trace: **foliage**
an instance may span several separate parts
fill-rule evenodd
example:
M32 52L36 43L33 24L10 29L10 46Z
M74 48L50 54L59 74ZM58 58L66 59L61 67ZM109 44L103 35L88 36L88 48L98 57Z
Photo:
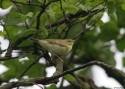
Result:
M63 56L64 63L68 65L68 67L75 68L75 64L82 65L94 60L103 62L107 64L111 65L115 67L116 63L114 58L115 52L109 49L113 46L116 46L117 51L124 52L125 46L125 33L120 33L121 29L125 31L125 23L124 25L125 17L125 0L16 0L0 0L0 6L3 8L8 8L10 5L15 4L8 15L0 19L4 22L0 22L4 29L2 33L0 30L0 35L5 39L9 39L9 44L7 49L0 50L1 55L0 59L2 64L6 66L9 69L1 75L0 79L0 83L7 82L11 79L26 76L30 78L41 77L45 77L47 74L45 69L49 66L54 66L51 64L39 62L39 60L47 60L46 55L41 59L39 58L41 54L44 54L45 50L44 48L40 48L39 45L28 40L29 37L32 37L42 39L62 39L71 38L76 40L72 50L69 54ZM89 82L90 78L86 77L87 74L90 69L88 66L87 68L82 70L77 74L67 74L62 78L70 83L70 85L66 86L61 85L60 88L63 89L71 88L72 89L81 89L80 86L84 89L100 89ZM124 80L121 76L116 74L113 70L100 65L106 72L109 76L115 79L124 87ZM105 12L109 15L109 22L103 22L101 18ZM32 63L34 63L26 72L23 76L21 76L22 72ZM46 87L46 89L54 89L57 87L53 83L50 87ZM12 54L15 49L18 53L14 58ZM123 58L123 66L125 66L125 58ZM27 58L27 60L19 61L23 58ZM2 55L6 50L4 58ZM37 62L33 62L38 58ZM64 83L64 81L58 81L60 82ZM111 42L114 41L114 43ZM66 70L68 69L63 69Z

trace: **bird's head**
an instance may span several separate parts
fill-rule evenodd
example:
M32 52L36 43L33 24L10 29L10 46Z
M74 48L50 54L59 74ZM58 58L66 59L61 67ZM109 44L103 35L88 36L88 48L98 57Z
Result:
M74 44L75 40L70 39L66 39L66 42L68 46L72 46Z

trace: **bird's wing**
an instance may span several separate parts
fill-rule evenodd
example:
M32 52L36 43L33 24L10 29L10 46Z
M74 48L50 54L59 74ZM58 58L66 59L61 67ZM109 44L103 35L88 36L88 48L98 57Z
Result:
M45 40L51 44L57 44L61 46L65 47L65 45L61 43L58 41L58 42L52 39L47 39ZM62 42L63 42L63 41L62 40Z

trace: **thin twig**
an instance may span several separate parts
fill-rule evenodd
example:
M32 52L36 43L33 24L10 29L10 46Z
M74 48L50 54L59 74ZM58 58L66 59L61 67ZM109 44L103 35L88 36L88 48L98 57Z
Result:
M4 24L0 21L0 23L3 27L8 37L9 43L10 41L10 37L9 33L6 28Z
M16 2L15 4L20 13L22 14L22 11L17 4ZM29 29L27 22L25 21L26 28Z
M18 58L18 56L16 57L0 57L0 61L4 61L11 60Z
M19 2L14 0L10 0L14 3L25 5L29 5L38 6L42 8L44 6L41 4L31 3L27 2L29 3Z
M59 0L60 4L60 7L63 13L63 15L65 19L66 22L67 20L67 19L64 11L62 6L62 2L63 1Z
M27 67L27 68L16 78L20 80L23 76L32 66L38 62L40 58L44 56L46 53L45 53L40 56Z
M53 0L49 2L46 4L46 0L44 0L43 6L42 9L37 16L37 20L36 29L39 30L40 22L40 18L43 13L44 11L45 13L45 10L51 3L59 1L57 0Z

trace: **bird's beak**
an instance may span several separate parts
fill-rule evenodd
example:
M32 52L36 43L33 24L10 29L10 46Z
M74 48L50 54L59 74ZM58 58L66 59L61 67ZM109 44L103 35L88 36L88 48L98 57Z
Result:
M75 41L73 38L73 40L74 42L78 40L79 39L75 39Z

